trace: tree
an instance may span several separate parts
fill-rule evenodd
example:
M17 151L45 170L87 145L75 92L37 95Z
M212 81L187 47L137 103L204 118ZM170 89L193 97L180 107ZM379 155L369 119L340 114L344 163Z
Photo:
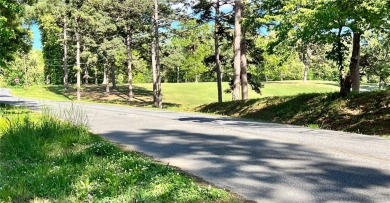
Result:
M0 67L5 66L6 62L14 60L14 54L21 49L24 53L28 53L31 47L31 38L27 28L22 26L23 21L24 9L23 4L16 1L10 0L2 0L0 3L0 40L1 44L0 49Z
M234 70L233 81L232 88L233 86L232 96L232 100L239 100L240 87L241 79L240 81L241 71L241 40L242 36L241 27L241 19L242 9L243 5L241 0L235 0L235 4L234 11L235 15L234 20Z
M145 32L146 30L144 26L147 20L144 15L147 14L148 10L152 8L152 2L148 1L121 0L120 0L111 2L112 10L111 8L110 15L116 20L115 24L117 25L120 35L124 40L124 44L126 45L127 65L128 87L128 96L130 101L134 97L133 88L133 63L132 58L133 60L132 52L134 44L134 35L141 32Z
M369 82L371 82L373 77L378 77L379 86L382 90L387 84L387 80L390 76L390 48L389 35L388 33L384 34L377 35L373 35L373 33L369 33L367 37L367 43L363 45L363 50L364 54L362 57L361 64Z
M222 81L221 58L221 38L227 35L227 27L223 26L223 22L229 18L230 14L228 14L221 12L221 7L230 4L230 1L222 0L200 0L192 6L192 8L196 14L200 14L200 19L198 19L198 22L207 23L214 21L214 58L215 70L217 74L217 84L218 98L218 102L222 102Z
M198 25L195 20L189 20L181 23L179 28L175 29L176 34L172 39L171 46L175 47L180 50L180 54L185 58L179 65L186 73L186 80L189 78L194 78L194 82L198 82L201 74L207 71L207 67L205 61L206 59L211 53L212 48L210 32L211 30L209 24L204 24Z
M378 0L367 0L345 1L341 0L331 1L326 0L310 1L301 1L301 4L296 4L296 0L288 1L265 1L266 9L269 14L264 16L270 19L269 22L278 32L278 37L281 41L286 40L290 42L296 42L300 39L303 45L314 44L324 44L333 43L333 49L329 53L329 57L337 62L340 74L340 91L341 95L345 95L349 93L351 86L353 91L359 91L360 81L359 67L360 57L360 46L362 33L369 30L384 29L381 28L386 21L385 2ZM350 61L348 74L344 74L344 64L345 58L348 52L348 47L345 42L352 43L352 56Z
M159 36L159 5L157 1L158 0L153 0L154 4L153 26L153 40L151 48L152 50L152 61L153 83L153 100L154 106L159 107L157 108L162 108L162 100L161 79L160 59Z

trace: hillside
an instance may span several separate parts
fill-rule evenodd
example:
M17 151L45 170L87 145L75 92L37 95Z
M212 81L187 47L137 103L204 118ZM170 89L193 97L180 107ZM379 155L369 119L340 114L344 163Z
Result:
M340 98L338 93L318 93L302 94L295 96L289 96L273 97L241 101L218 103L213 103L206 105L198 106L197 111L258 120L311 127L314 128L328 129L342 131L361 133L371 135L377 135L386 136L390 135L390 91L367 92L356 94L352 94L345 98Z

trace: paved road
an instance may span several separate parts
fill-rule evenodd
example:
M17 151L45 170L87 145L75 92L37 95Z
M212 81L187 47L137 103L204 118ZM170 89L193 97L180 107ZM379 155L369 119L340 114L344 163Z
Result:
M339 132L311 129L285 125L249 121L218 116L213 116L189 113L180 113L164 111L89 104L80 104L89 117L89 122L92 130L113 141L124 145L130 149L140 151L152 156L156 159L181 168L216 185L233 191L244 196L248 199L260 202L390 202L390 139L384 139L376 137ZM40 105L40 102L23 101L3 94L0 100L36 107ZM50 104L59 107L65 107L67 103L56 104Z

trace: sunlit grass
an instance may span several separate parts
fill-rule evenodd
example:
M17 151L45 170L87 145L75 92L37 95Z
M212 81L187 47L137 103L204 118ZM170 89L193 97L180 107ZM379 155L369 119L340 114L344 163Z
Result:
M12 87L11 92L12 95L19 96L24 98L28 98L40 100L44 100L63 101L69 101L70 99L64 95L63 90L60 92L51 91L48 87L50 87L51 86L41 85L36 85L34 86L30 86L27 88L19 87Z
M217 84L211 82L207 83L162 83L163 101L166 107L172 108L187 109L204 104L217 101ZM82 100L92 102L113 103L140 106L151 106L152 96L152 84L135 84L135 98L130 104L127 100L127 85L119 85L116 90L111 90L110 96L105 94L103 85L91 85L83 86L82 93ZM281 82L265 82L262 91L262 96L250 90L249 95L250 98L262 98L270 96L284 96L295 95L303 93L311 93L334 92L339 90L337 82L317 81L309 81L305 83L302 81L285 81ZM46 100L70 100L75 99L74 88L64 92L62 86L33 86L26 90L21 88L12 89L11 93L17 96ZM223 93L223 101L231 101L231 94ZM223 82L223 90L228 88L227 82Z
M90 134L86 127L73 125L69 122L60 121L48 115L37 115L39 119L33 118L24 110L15 109L1 104L0 109L4 116L0 117L0 122L3 129L0 135L0 202L28 202L35 201L42 202L46 201L51 202L242 202L242 200L222 190L199 183L189 176L180 172L169 166L155 162L148 157L136 152L127 152L95 135Z

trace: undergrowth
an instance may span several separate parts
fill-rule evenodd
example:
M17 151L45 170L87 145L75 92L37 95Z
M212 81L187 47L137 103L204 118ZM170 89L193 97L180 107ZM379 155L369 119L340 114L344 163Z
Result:
M83 126L76 126L68 122L60 121L48 115L39 115L35 117L25 113L15 114L9 113L17 111L1 105L2 112L1 123L4 129L0 136L0 202L28 202L33 201L40 202L44 201L55 202L232 202L240 202L238 198L223 190L197 183L193 178L176 170L169 166L155 162L148 157L136 152L127 152L95 135L90 134L87 128Z

